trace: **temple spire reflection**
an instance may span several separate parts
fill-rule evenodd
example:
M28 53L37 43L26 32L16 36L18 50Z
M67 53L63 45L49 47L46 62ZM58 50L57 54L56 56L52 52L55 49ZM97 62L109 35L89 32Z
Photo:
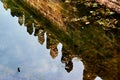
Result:
M50 54L53 59L54 59L58 56L58 52L57 45L52 45L50 48Z
M73 64L72 60L74 56L75 55L71 55L73 54L68 50L65 49L63 45L62 51L62 55L61 60L62 63L65 63L65 69L67 72L71 72L73 68Z
M43 29L39 29L38 34L38 40L40 44L43 44L45 40L44 35L45 31ZM36 31L36 30L35 29L35 31Z
M21 25L25 24L24 23L23 16L19 16L18 19L18 23Z
M55 39L55 36L49 33L47 33L47 45L46 45L48 50L49 48L50 50L50 54L53 59L54 59L58 56L58 52L57 45L59 44L58 40Z

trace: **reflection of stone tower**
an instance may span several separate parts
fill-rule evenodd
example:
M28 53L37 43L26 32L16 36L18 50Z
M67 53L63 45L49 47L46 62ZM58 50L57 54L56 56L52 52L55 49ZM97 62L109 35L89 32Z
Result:
M73 67L72 57L73 59L74 55L73 55L68 51L70 50L66 50L63 46L62 52L62 56L61 61L63 63L65 63L65 70L68 72L72 71Z
M57 45L52 45L50 49L50 54L53 59L57 57L58 56L58 52Z
M47 33L47 46L46 44L47 49L50 49L50 54L53 59L57 57L58 55L58 48L57 50L58 41L55 36L49 33Z
M33 28L32 23L33 22L29 21L25 23L25 26L27 26L27 32L31 35L33 32Z
M43 29L39 29L38 34L38 40L40 44L43 44L45 40L44 37L44 30Z
M23 16L19 16L21 17L18 17L18 22L21 26L23 23Z

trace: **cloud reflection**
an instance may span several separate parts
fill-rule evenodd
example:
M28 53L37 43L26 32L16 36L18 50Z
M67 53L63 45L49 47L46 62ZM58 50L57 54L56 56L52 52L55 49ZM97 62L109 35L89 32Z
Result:
M0 3L0 25L2 25L0 28L0 37L1 35L0 42L0 80L49 80L74 80L74 78L77 80L78 80L82 77L82 73L83 72L79 71L82 64L77 64L73 62L75 67L77 70L74 71L74 70L69 74L65 71L62 63L61 62L61 54L62 45L60 44L57 46L58 50L59 56L54 59L56 60L53 60L49 54L50 53L50 49L46 49L46 42L43 43L43 45L40 45L37 40L37 38L32 35L30 35L26 32L26 28L22 26L19 26L19 25L15 16L14 18L8 14L10 14L10 11L5 11L2 6L1 1ZM19 66L21 70L21 72L18 72L17 69ZM82 69L80 70L83 70L83 66Z

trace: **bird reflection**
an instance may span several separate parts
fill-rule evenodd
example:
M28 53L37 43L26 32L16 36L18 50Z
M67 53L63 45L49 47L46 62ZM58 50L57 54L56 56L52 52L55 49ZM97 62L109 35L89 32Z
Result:
M20 72L20 67L18 67L18 72Z

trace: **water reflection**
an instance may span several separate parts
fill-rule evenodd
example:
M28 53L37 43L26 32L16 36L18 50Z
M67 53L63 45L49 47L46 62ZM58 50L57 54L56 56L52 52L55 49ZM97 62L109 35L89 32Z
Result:
M38 37L38 41L39 43L44 45L47 49L41 51L45 52L43 51L47 50L48 54L49 53L52 58L56 60L59 54L58 44L61 42L62 44L62 52L60 58L61 58L60 61L65 65L64 67L66 71L72 75L70 78L71 80L75 79L73 78L80 80L74 75L77 75L77 77L79 77L78 75L83 71L83 80L91 80L98 79L97 76L101 77L104 80L119 80L119 69L120 63L119 65L120 47L120 38L119 33L120 35L120 30L116 28L107 30L104 30L100 25L92 23L90 24L86 24L86 25L80 22L72 23L74 22L66 22L66 26L68 26L65 32L53 25L51 25L43 19L35 15L31 13L31 11L24 9L28 7L24 7L20 6L17 2L10 2L6 0L2 0L2 1L6 10L7 9L9 8L11 10L11 14L13 17L16 16L18 17L18 23L21 25L25 25L23 26L27 28L27 32L31 35L37 36ZM54 80L58 80L58 76L60 76L62 75L55 74L51 72L57 72L57 67L52 65L53 66L48 68L49 61L40 60L41 65L45 65L43 69L46 70L47 70L42 72L46 72L48 73L44 73L48 75L46 76L51 79L51 75L49 77L49 74L56 75ZM84 70L82 71L79 73L73 74L72 71L74 68L74 58L77 58L75 57L80 58L84 65ZM64 76L64 79L59 79L62 80L67 80L65 76L67 74L63 74L62 77ZM35 69L41 73L42 69L38 70L35 67ZM52 71L48 72L49 70L53 67L54 69ZM27 67L30 64L26 64ZM39 59L41 55L39 55Z
M4 10L2 5L0 2L0 27L0 37L1 35L0 42L0 80L49 80L47 79L54 80L72 80L75 78L77 78L79 80L80 78L82 79L82 75L83 65L82 62L79 62L75 60L73 60L74 66L76 68L69 74L68 75L64 68L65 66L65 65L61 63L61 55L62 45L57 39L53 44L54 39L49 38L52 37L54 38L55 37L51 36L51 33L46 32L44 27L37 22L37 21L33 19L34 20L34 24L28 23L32 26L25 26L27 25L26 20L29 20L29 13L28 15L24 12L17 18L15 14L16 14L16 11L12 12L14 9L10 10L13 5L14 7L13 3L8 9L7 3L5 3L6 5L7 11ZM14 16L13 18L10 14L10 11ZM18 72L18 67L20 70L20 72ZM27 29L29 27L33 27L29 29ZM26 29L28 31L28 35L26 31ZM79 71L77 70L76 69L79 69ZM30 17L31 19L33 18L31 17ZM79 76L77 75L81 75L81 76ZM38 42L37 40L38 37ZM47 41L50 40L49 42ZM50 56L49 54L50 52Z

